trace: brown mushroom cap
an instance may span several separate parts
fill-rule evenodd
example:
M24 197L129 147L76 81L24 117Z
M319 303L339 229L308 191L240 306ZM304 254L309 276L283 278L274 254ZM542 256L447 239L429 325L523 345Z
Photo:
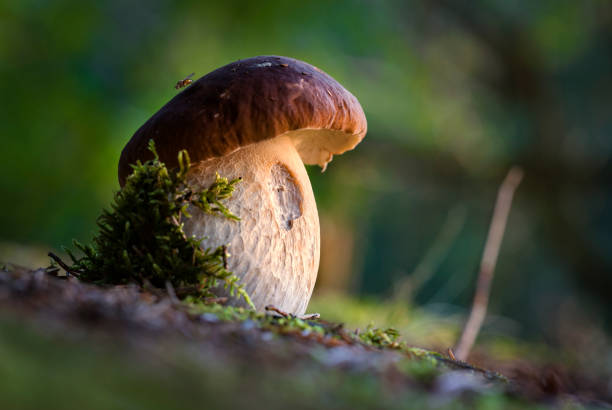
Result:
M331 77L312 65L291 58L275 56L260 56L233 62L210 73L196 81L167 103L142 126L133 136L122 152L119 164L119 179L122 186L131 171L130 165L137 161L150 159L152 155L147 149L148 140L154 139L160 160L170 167L177 166L177 152L182 149L187 149L193 163L226 155L242 147L284 134L290 136L304 164L318 164L324 168L334 154L340 154L355 147L363 138L367 130L367 123L362 109L356 98Z

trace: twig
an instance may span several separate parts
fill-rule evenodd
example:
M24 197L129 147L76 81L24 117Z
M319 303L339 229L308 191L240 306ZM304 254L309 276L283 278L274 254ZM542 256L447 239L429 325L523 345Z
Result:
M510 209L514 193L523 178L523 170L519 167L513 166L500 186L480 266L477 285L471 312L462 332L460 339L455 349L455 355L458 360L465 361L476 339L485 317L487 309L493 276Z
M273 312L279 315L284 318L297 318L303 320L316 320L320 319L320 314L318 313L305 314L301 315L297 315L290 313L284 311L278 308L273 305L268 305L264 308L266 312Z
M72 269L62 261L60 257L49 251L48 256L51 258L62 268L69 274L71 274L76 277L79 278L81 272Z
M270 311L276 313L281 316L285 318L293 316L291 314L283 311L276 307L272 305L268 305L264 308L266 312Z

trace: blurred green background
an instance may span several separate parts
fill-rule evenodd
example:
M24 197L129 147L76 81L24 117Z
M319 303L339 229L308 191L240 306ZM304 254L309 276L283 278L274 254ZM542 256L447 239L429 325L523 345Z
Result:
M0 163L0 255L3 260L33 265L45 263L45 251L69 244L73 238L88 242L95 229L95 220L118 188L117 165L120 151L138 127L175 94L175 82L195 70L197 78L222 65L241 58L265 54L285 55L313 63L334 77L360 99L369 121L369 133L355 150L335 158L325 174L309 168L321 215L323 250L317 295L334 292L395 301L442 315L458 315L468 310L497 188L511 165L522 165L526 176L516 196L499 259L492 293L489 325L509 334L557 344L596 343L607 338L602 330L612 316L612 111L612 3L608 1L543 0L539 1L302 1L123 1L4 0L0 5L0 131L3 159Z

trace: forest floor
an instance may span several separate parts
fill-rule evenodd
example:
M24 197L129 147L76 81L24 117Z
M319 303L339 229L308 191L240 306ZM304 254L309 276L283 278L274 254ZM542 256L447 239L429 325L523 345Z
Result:
M302 320L273 313L266 315L218 305L188 305L155 290L147 291L133 286L99 287L81 283L73 278L60 280L45 269L32 270L6 265L0 272L0 409L162 409L185 408L386 408L491 408L612 408L612 393L609 381L559 364L542 366L523 361L500 363L485 357L479 360L480 367L454 360L445 354L409 346L391 329L347 329L342 325L321 319Z

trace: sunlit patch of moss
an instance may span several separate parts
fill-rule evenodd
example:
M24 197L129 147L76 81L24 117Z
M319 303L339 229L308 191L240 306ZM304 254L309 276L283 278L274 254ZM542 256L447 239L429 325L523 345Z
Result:
M253 310L232 306L227 306L217 303L205 303L199 298L193 296L189 296L183 300L191 314L196 315L214 315L216 319L223 321L241 322L247 320L255 320L262 315Z
M384 329L376 328L369 324L363 333L359 333L359 338L362 342L374 347L385 348L400 349L401 345L398 341L400 334L396 329L390 328Z
M243 287L238 284L238 278L226 268L226 247L222 246L212 249L202 249L200 245L201 239L187 236L183 229L183 219L192 217L187 210L190 206L196 207L209 214L221 215L231 220L239 220L223 203L230 197L240 179L229 180L218 175L212 185L205 189L196 189L185 181L191 163L186 150L178 153L179 169L170 170L160 161L151 140L149 147L155 158L144 163L138 162L133 166L133 173L127 178L125 186L116 193L110 210L104 210L97 223L99 230L91 245L84 245L75 241L75 246L84 254L78 258L66 249L74 264L66 269L82 280L99 284L123 284L131 282L162 288L169 282L180 296L192 295L197 298L213 297L211 290L222 283L230 294L242 297L252 306L250 299Z
M283 316L260 313L239 307L221 305L216 303L206 304L202 300L191 297L185 300L191 313L204 315L213 314L218 320L227 321L241 321L250 320L254 322L258 328L284 334L292 333L313 334L331 337L349 343L361 343L373 347L384 349L408 349L404 342L398 342L399 332L393 329L381 329L370 326L363 331L347 332L342 324L329 322L322 320L305 320L291 315Z
M338 325L328 325L314 321L301 319L290 315L285 317L256 312L249 309L245 309L241 307L227 306L215 303L211 304L206 304L196 298L190 297L185 300L191 313L202 315L214 315L218 320L240 322L248 320L252 321L258 328L280 334L284 334L299 333L303 335L313 334L334 336L338 333L335 329Z

